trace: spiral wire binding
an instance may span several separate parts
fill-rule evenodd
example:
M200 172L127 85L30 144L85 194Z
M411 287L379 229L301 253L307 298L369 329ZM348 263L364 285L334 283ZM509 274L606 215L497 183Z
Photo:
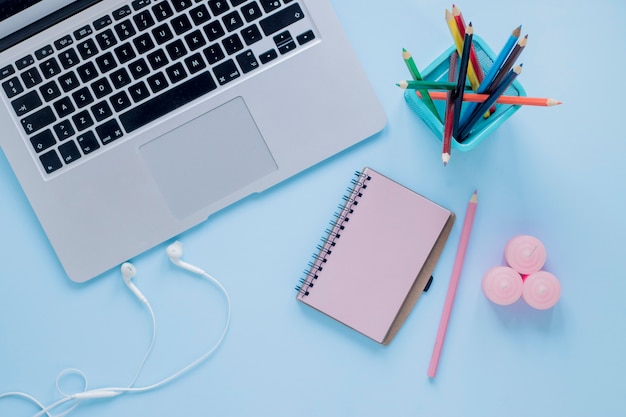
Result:
M372 177L360 171L355 171L355 177L351 181L352 186L347 188L348 194L343 196L344 205L338 205L339 211L334 213L334 219L330 223L330 228L326 229L325 237L321 238L321 243L317 245L317 252L312 256L312 260L308 263L309 269L304 272L304 277L299 280L300 284L295 289L304 296L308 296L318 277L329 257L330 257L338 239L340 239L345 227L345 223L349 222L351 216L363 195L363 193Z

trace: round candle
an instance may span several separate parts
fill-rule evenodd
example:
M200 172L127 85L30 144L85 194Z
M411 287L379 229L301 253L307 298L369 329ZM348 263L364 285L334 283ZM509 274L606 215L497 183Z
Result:
M544 246L540 240L534 237L526 235L521 235L515 237L508 242L504 250L504 257L509 266L521 274L527 275L540 271L546 261L546 251Z
M483 277L482 282L482 289L487 298L493 302L500 305L510 305L519 299L522 294L524 284L521 275L510 267L502 266L496 266L487 271Z
M561 289L558 279L551 273L544 271L540 271L530 275L525 279L523 291L522 295L524 300L532 307L537 309L544 310L550 308L556 304L560 297Z

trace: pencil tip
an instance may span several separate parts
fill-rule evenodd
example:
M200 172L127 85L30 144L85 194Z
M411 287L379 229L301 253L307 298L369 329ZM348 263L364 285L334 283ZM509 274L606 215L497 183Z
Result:
M447 166L448 163L450 159L450 154L446 152L442 154L442 160L444 167Z

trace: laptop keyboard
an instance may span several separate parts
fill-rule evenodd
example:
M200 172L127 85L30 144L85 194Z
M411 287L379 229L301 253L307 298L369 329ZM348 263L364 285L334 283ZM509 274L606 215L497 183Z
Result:
M2 86L45 172L51 174L92 153L101 151L109 144L206 94L254 71L315 38L314 31L301 26L292 34L294 24L305 18L302 7L294 0L164 0L160 1L136 0L131 3L28 54L13 64L0 68Z

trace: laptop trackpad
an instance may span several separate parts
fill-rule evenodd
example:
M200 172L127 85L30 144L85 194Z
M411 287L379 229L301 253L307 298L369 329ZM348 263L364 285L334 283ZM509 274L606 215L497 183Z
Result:
M276 164L243 99L238 97L140 147L140 151L175 217L182 219L219 200L277 169Z

